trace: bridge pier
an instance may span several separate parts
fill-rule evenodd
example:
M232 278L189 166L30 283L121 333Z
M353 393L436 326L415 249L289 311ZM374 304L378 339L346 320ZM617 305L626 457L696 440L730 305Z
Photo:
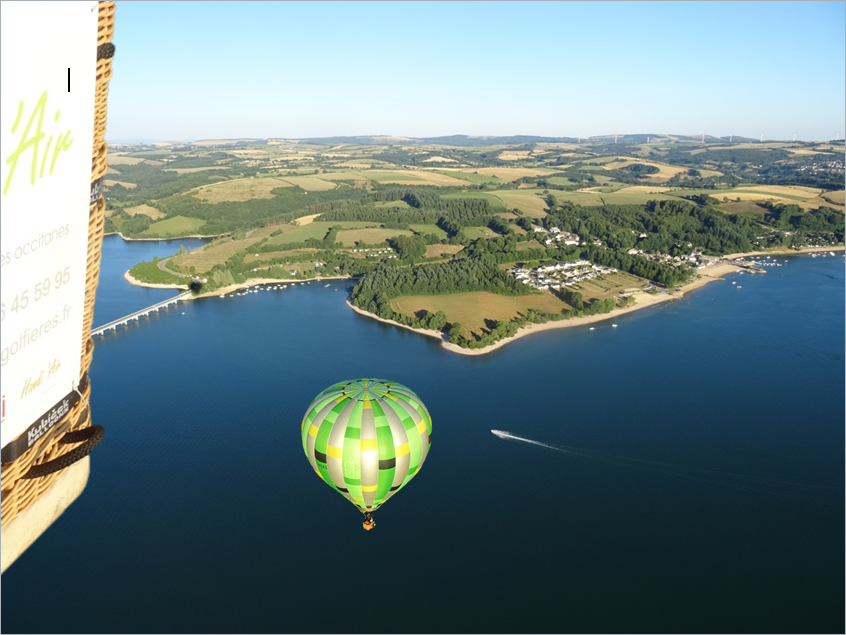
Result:
M127 325L129 321L133 320L138 321L139 317L147 316L154 311L158 312L160 308L165 308L173 304L176 304L190 296L190 292L186 292L174 297L166 300L150 307L146 308L102 326L97 329L92 330L92 336L101 335L110 330L116 331L118 326L123 326Z

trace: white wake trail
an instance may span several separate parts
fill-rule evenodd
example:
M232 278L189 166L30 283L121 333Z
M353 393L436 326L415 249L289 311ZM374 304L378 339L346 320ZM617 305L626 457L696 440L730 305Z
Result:
M496 430L491 430L491 433L502 439L507 439L519 441L539 446L558 451L570 454L578 454L560 447L525 438L518 436L506 431Z
M831 485L795 482L759 475L752 475L703 469L690 466L681 466L666 462L654 461L596 453L573 447L546 443L523 437L501 430L491 430L491 433L501 439L519 441L564 453L569 455L620 467L681 478L708 484L810 501L828 505L843 505L842 487ZM816 493L818 497L806 498Z

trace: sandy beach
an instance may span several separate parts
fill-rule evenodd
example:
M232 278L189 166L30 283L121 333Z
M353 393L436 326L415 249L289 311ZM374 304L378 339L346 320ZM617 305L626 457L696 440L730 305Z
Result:
M782 249L767 251L760 251L744 253L730 254L723 257L727 260L732 260L745 257L757 256L788 255L792 255L817 252L833 252L844 251L846 247L842 246L829 246L827 247L809 247L797 249L786 248Z

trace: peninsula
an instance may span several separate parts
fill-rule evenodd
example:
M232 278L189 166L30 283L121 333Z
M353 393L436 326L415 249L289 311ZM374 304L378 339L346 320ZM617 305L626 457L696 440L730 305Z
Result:
M844 233L843 144L756 144L693 138L630 135L613 144L602 138L581 141L554 138L401 140L380 138L243 141L111 148L107 230L138 240L214 235L208 245L133 267L126 278L136 284L194 288L196 297L221 294L254 284L345 278L357 280L347 301L358 312L439 338L447 349L477 355L539 330L582 325L668 301L742 267L764 271L744 256L842 248Z

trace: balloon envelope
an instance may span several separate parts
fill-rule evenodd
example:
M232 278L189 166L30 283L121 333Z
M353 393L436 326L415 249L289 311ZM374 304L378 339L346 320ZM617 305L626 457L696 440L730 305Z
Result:
M373 511L408 483L419 470L427 456L431 440L432 426L431 417L420 399L413 391L398 383L379 379L358 379L338 383L321 392L312 402L304 416L301 428L304 451L315 472L327 483L363 511Z

